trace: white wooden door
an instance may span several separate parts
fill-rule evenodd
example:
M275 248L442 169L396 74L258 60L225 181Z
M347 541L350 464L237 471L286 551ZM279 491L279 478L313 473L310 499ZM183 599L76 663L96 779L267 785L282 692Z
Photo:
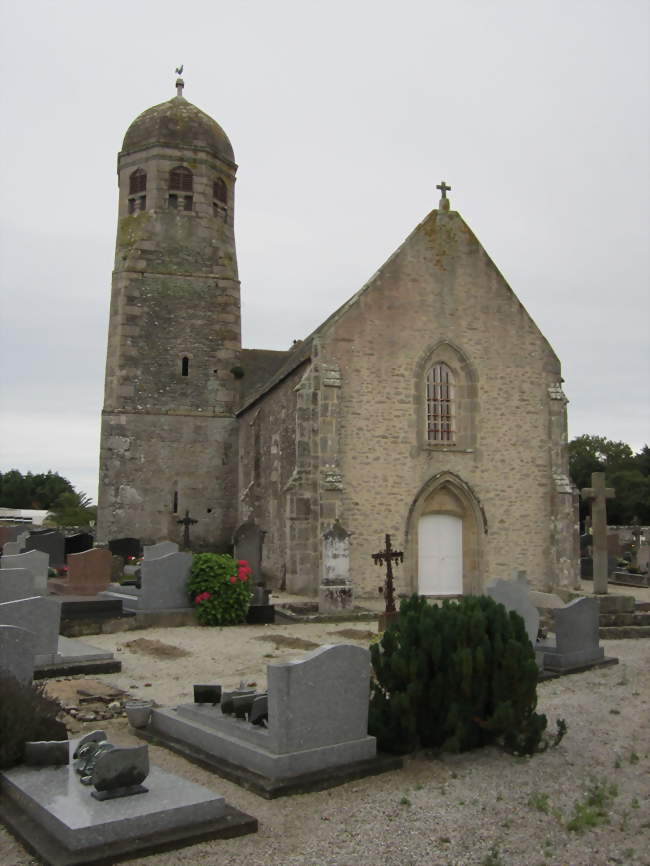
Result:
M418 526L418 551L419 569L418 590L420 595L462 595L462 519L451 515L437 514L426 514L420 518Z

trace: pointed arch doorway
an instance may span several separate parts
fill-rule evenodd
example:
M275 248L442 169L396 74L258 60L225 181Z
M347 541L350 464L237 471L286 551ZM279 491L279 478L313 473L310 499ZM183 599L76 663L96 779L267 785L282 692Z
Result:
M430 479L421 489L411 507L408 521L407 546L410 561L417 564L417 574L413 575L412 589L420 595L439 597L481 593L483 589L483 537L486 531L485 518L479 503L471 488L453 473L443 472Z

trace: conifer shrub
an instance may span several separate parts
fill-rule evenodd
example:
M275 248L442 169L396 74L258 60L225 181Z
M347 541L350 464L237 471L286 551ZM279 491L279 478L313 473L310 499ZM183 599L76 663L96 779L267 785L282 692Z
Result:
M399 620L388 628L379 642L370 647L374 677L372 682L369 712L369 732L378 738L378 747L389 752L406 753L421 747L451 751L462 751L497 742L516 753L532 754L538 747L547 723L546 716L535 713L538 670L533 649L520 616L485 596L469 596L443 602L442 606L431 605L423 598L416 595L401 602Z
M45 695L45 683L24 684L6 672L1 672L0 677L0 769L6 769L22 762L25 743L31 741L51 740L58 741L67 739L68 735L66 725L55 718L60 710L59 703Z
M245 560L236 560L228 554L203 553L194 555L187 587L188 594L197 611L199 624L213 626L235 625L244 622L250 605L251 595L249 584L250 567Z

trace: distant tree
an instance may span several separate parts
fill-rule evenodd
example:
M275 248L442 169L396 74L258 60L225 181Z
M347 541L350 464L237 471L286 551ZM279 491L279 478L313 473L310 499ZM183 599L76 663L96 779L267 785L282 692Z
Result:
M569 443L569 462L571 479L580 490L591 485L591 472L604 472L607 485L616 489L616 498L607 502L608 522L613 525L630 525L636 516L644 524L650 523L650 449L647 444L639 453L635 454L630 446L623 442L615 442L604 437L585 434L576 438ZM582 521L588 512L588 503L580 501L580 516Z
M47 523L62 527L85 527L95 523L97 514L97 507L91 504L91 499L82 492L73 491L62 493L47 517Z
M34 509L51 509L60 496L64 493L74 492L74 487L67 479L50 470L46 473L35 474L28 472L24 475L16 469L12 469L5 473L0 473L0 506L11 508Z

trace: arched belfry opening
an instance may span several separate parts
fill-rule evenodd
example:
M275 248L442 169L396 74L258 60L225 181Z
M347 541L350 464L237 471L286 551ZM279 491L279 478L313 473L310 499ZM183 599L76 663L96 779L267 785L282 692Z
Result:
M413 578L412 592L431 597L446 597L481 593L483 589L483 538L487 531L486 521L479 502L472 490L461 478L450 472L442 472L433 477L421 488L410 509L407 527L407 547Z

